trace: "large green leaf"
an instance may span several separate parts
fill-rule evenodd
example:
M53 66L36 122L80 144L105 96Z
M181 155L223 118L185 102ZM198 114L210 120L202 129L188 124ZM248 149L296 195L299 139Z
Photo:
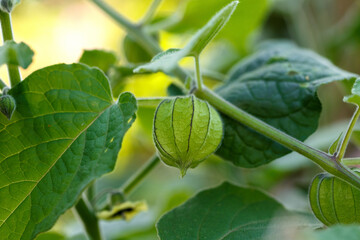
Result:
M216 90L218 94L235 105L269 124L302 141L304 140L316 130L321 110L321 105L316 93L319 85L334 81L354 78L356 76L337 68L325 59L310 51L299 48L289 43L273 43L264 45L258 52L242 61L232 70L229 78L225 84ZM232 119L223 115L223 121L225 125L225 134L222 146L217 153L225 159L240 167L255 167L265 164L290 152L291 151Z
M5 116L0 115L0 236L4 239L32 239L40 232L48 230L62 213L76 203L78 197L84 188L94 179L112 170L116 161L123 137L135 118L136 100L131 93L122 93L117 102L113 102L108 80L100 70L80 64L65 65L61 64L48 67L35 72L8 92L16 99L17 108L10 122Z
M158 234L161 240L188 240L192 239L205 240L222 240L239 239L243 240L252 239L264 239L263 237L269 233L269 229L275 226L271 225L278 220L283 219L287 219L288 224L284 224L277 226L277 232L289 228L291 222L292 225L304 226L304 224L313 224L312 220L307 215L288 211L278 202L260 191L252 189L239 187L226 182L215 188L206 190L201 192L189 200L184 204L174 209L163 216L157 224ZM278 239L274 234L271 239ZM290 219L296 219L294 222Z
M4 45L0 47L0 65L6 64L17 65L15 66L20 66L25 69L31 64L34 53L25 43L21 42L22 43L17 43L11 40L7 40L9 41L5 41Z

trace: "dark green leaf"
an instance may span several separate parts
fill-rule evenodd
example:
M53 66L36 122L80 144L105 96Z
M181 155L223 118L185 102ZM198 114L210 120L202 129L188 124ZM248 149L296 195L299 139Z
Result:
M106 73L112 65L113 65L117 62L117 58L115 53L109 51L101 50L84 50L84 51L79 61L80 62L92 67L97 67L99 68Z
M302 141L308 137L316 130L321 109L321 105L316 93L318 86L333 81L353 78L357 76L338 69L325 59L310 51L302 49L288 43L268 45L255 54L244 59L232 70L229 78L225 84L216 90L219 95L242 109L290 135ZM217 153L222 157L240 167L255 167L265 164L290 152L288 149L227 117L223 115L223 121L225 125L225 135L223 143Z
M123 48L125 56L128 62L133 63L143 63L148 62L152 59L152 55L151 55L139 44L128 35L126 35L123 41Z
M176 85L177 84L172 83L172 85L171 83L167 89L167 92L168 96L180 96L185 95L183 89Z
M131 93L122 93L117 102L113 101L108 80L100 70L80 64L69 65L61 64L52 66L36 71L8 92L16 99L17 107L10 122L5 116L0 115L0 229L0 237L6 239L32 239L39 233L51 228L59 216L76 203L78 197L86 186L96 178L112 170L116 161L123 137L135 119L136 99Z
M228 183L225 183L215 188L202 191L182 205L165 214L159 221L157 225L158 234L161 240L188 240L192 239L205 240L222 240L239 239L243 240L252 239L262 239L269 234L269 230L273 227L272 223L285 218L288 224L284 223L276 227L276 232L268 239L279 239L276 234L287 229L294 219L298 227L304 226L305 221L308 225L312 220L307 216L286 210L283 206L272 198L257 190L239 187Z
M25 43L21 42L22 43L17 43L11 40L7 40L9 41L5 41L4 45L0 47L0 65L6 64L17 65L15 66L20 66L25 69L31 64L34 53Z

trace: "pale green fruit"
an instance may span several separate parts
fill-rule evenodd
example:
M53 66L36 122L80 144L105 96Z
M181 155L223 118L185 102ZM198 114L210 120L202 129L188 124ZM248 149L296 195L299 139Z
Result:
M170 100L165 100L160 103L155 113L153 129L153 139L159 155L161 159L165 164L179 168L183 177L186 173L187 169L195 167L210 155L215 152L220 145L223 137L223 125L220 117L216 110L206 102L199 99L192 95L184 97L177 97Z
M323 173L317 175L313 180L310 187L309 194L310 204L313 212L318 219L323 223L328 226L336 224L360 224L360 210L359 206L360 198L360 190L348 183L327 173Z

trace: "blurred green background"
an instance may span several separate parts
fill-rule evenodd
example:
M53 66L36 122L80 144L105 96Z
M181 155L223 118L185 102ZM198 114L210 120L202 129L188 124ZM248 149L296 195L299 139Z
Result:
M259 42L267 39L278 38L290 39L303 47L311 49L328 58L340 67L351 72L360 73L359 63L360 45L360 2L353 0L242 0L230 21L213 43L206 49L201 61L204 71L208 69L214 71L222 78L235 63L251 53ZM268 192L290 209L310 211L307 199L307 190L312 177L320 170L311 162L296 154L290 154L270 164L256 169L242 169L213 156L181 179L178 170L160 164L130 196L131 201L146 200L149 206L149 211L141 213L130 222L120 221L100 222L107 239L130 240L139 240L156 239L155 223L162 214L180 204L201 189L217 185L226 179L236 184L254 186ZM89 0L23 0L13 13L13 21L15 40L27 43L36 53L33 63L27 70L22 70L23 78L39 68L62 62L68 63L77 62L85 49L103 49L115 52L118 57L118 64L122 66L129 65L124 53L123 40L126 34L116 23L100 10ZM175 23L158 32L159 43L163 49L183 46L194 31L202 26L214 14L230 0L164 0L156 14L156 20L149 31L161 27L161 23L175 21ZM96 182L97 193L119 186L153 155L154 151L151 135L153 108L140 108L136 122L125 137L115 170ZM308 139L309 144L326 150L330 144L345 129L353 108L341 102L349 87L340 82L321 87L319 93L324 109L320 123L320 129ZM175 80L161 73L154 74L123 77L122 91L130 91L138 97L165 96L169 84ZM37 239L84 239L81 224L77 221L72 212L68 211L52 229L52 235L46 234ZM108 3L125 16L133 21L138 21L144 15L151 0L109 0ZM359 155L358 151L354 143L350 148L349 156ZM6 67L1 67L0 74L7 81ZM181 64L191 69L191 61L185 60ZM209 86L216 86L220 82L207 80ZM219 55L223 60L219 61Z

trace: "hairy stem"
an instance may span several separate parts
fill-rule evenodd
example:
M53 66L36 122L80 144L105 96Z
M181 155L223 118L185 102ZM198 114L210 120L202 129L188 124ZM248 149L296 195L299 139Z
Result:
M353 166L360 165L360 158L343 158L342 161L343 164L347 166Z
M150 98L137 98L137 102L138 106L143 107L154 107L156 108L160 103L162 101L166 99L171 99L171 97L154 97Z
M347 147L351 137L351 135L355 126L356 122L358 119L360 114L360 110L358 106L357 106L355 111L350 121L349 125L340 145L339 150L336 156L336 158L339 162L344 157Z
M11 17L10 13L0 11L0 16L1 26L2 30L3 42L10 40L14 40L13 35L12 28ZM8 71L10 82L12 87L14 86L21 81L21 77L20 72L18 66L10 64L7 64Z
M99 226L98 220L92 208L85 198L83 196L75 206L75 210L81 220L83 224L89 239L92 240L100 240L102 239Z
M205 87L204 86L202 91L196 91L195 93L198 97L208 101L212 105L224 114L253 129L263 135L277 142L290 149L299 153L308 158L330 173L341 178L359 188L360 188L360 178L344 165L336 161L334 157L327 154L319 150L313 148L277 129L255 117L240 109Z
M203 82L200 69L200 63L199 56L195 56L194 58L195 64L195 75L196 85L198 90L201 91L203 86Z
M114 20L122 27L124 28L126 32L130 35L152 56L154 56L162 51L158 43L147 33L140 27L133 23L129 21L119 13L107 4L101 0L90 0L94 3ZM178 67L172 73L177 77L183 82L185 82L187 78L187 74L185 71Z
M124 183L122 187L122 191L125 195L130 193L147 175L160 161L159 157L156 154L150 158L134 175Z
M93 2L113 19L121 26L125 29L127 33L137 41L149 54L153 55L153 56L162 51L161 49L154 39L149 35L144 32L140 27L133 23L129 21L119 13L107 4L101 0L90 0Z
M360 188L360 178L335 158L319 150L313 148L279 130L238 108L220 97L210 90L200 84L201 89L196 91L197 96L207 101L219 110L228 116L251 128L269 138L283 145L288 148L301 154L307 157L316 163L328 172L345 180L359 188ZM161 51L161 49L154 39L140 28L127 20L101 0L91 0L99 7L111 17L131 35L153 56ZM141 171L139 171L139 175L136 174L135 178L125 184L125 188L129 191L133 188L133 181L136 185L143 177ZM185 83L187 77L187 73L179 67L172 73ZM196 74L200 74L200 68L199 64L196 64ZM144 171L145 175L152 169L151 163L149 170L145 169ZM198 82L202 80L197 75ZM155 157L153 161L159 161ZM151 100L143 100L147 102Z

